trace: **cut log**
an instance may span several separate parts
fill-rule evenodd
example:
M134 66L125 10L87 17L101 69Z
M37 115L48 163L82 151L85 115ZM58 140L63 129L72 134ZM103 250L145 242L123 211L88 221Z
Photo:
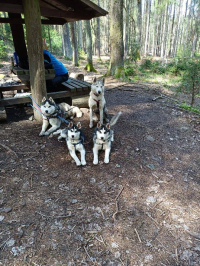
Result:
M84 81L84 75L80 73L70 73L69 77L70 76L72 78L79 80Z
M7 120L7 116L5 107L0 107L0 122L3 122ZM1 99L1 95L2 95L0 92L0 101Z
M72 105L75 106L76 106L80 108L88 108L88 103L89 95L84 95L86 96L73 96L72 99Z

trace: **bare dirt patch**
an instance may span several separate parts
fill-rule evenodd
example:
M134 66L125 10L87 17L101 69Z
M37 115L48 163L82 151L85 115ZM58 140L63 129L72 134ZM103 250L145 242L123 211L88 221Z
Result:
M200 146L200 121L198 116L180 109L167 97L157 98L163 91L152 84L135 83L113 86L113 79L107 79L106 84L107 90L105 95L110 116L122 111L122 116L114 128L115 136L109 165L103 163L103 153L100 153L100 162L98 166L93 166L92 141L93 129L89 129L89 114L85 111L81 119L74 121L81 121L86 139L85 144L87 165L83 167L77 167L68 152L65 142L58 142L56 138L38 137L42 125L35 121L29 121L32 111L30 107L16 108L7 108L8 122L0 125L0 179L1 183L0 188L0 265L68 265L104 265L115 266L134 265L167 266L178 265L182 266L195 265L200 265L200 234L199 217L200 198L199 194L200 186Z

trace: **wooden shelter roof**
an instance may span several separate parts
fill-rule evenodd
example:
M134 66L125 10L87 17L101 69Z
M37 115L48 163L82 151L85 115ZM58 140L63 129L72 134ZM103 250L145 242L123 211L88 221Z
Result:
M92 2L88 0L39 0L40 4L41 16L43 17L42 22L44 24L55 24L62 25L68 22L76 21L81 20L89 20L96 17L104 16L108 14L108 12ZM23 14L24 10L22 0L0 0L0 11L18 14ZM0 18L0 23L13 23L20 24L24 23L24 20L20 18Z

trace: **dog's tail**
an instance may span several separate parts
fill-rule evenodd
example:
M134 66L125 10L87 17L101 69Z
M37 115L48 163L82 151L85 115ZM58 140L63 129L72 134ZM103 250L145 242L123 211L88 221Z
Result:
M112 118L110 122L110 126L111 126L115 125L119 118L122 113L121 111L119 112L113 117Z
M61 133L62 130L60 129L58 130L54 132L53 131L53 135L57 135Z

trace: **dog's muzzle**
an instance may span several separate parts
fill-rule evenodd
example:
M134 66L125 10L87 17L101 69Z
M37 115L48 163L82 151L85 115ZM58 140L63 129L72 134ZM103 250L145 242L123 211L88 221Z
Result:
M48 110L46 110L45 113L48 113Z

